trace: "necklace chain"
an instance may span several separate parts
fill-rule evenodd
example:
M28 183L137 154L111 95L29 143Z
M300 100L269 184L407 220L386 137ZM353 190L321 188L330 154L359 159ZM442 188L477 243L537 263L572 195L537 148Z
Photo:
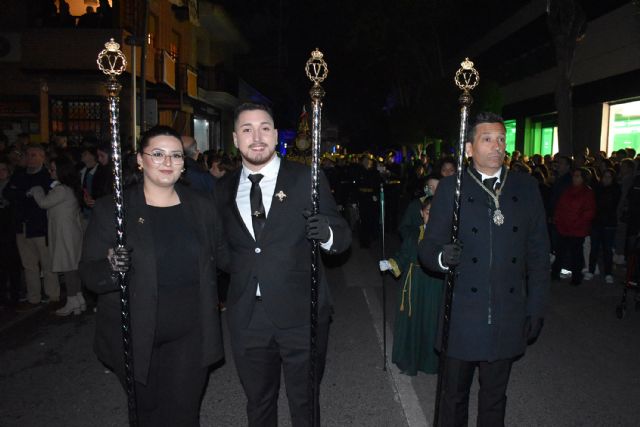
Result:
M508 171L506 169L505 172L504 177L499 189L495 190L495 194L484 186L480 180L472 173L469 171L467 171L474 181L476 181L482 190L486 192L493 200L495 204L495 209L493 213L493 221L496 225L501 226L504 222L504 216L501 211L500 207L499 198L501 194L502 189L506 183L508 175Z

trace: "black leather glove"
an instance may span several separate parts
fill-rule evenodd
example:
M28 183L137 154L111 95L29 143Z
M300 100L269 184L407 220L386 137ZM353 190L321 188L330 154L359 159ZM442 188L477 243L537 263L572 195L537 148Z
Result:
M523 333L528 345L533 344L537 339L543 327L544 323L544 319L540 317L535 317L527 316L525 320Z
M132 249L123 247L119 247L114 249L112 248L109 249L107 258L109 261L112 272L126 272L130 270L131 264L131 255Z
M330 236L329 219L325 216L320 214L312 215L310 211L306 210L303 213L306 219L306 235L307 239L320 241L321 243L325 243L329 240Z
M462 247L459 243L452 243L443 245L442 252L442 261L444 265L448 267L452 267L457 266L460 262Z

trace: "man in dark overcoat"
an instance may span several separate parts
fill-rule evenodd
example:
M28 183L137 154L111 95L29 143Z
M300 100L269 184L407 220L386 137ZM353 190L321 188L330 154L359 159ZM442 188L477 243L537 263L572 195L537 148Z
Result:
M233 357L247 400L248 426L277 426L277 406L281 373L283 372L293 427L310 425L311 401L309 397L310 317L311 240L319 240L321 249L329 253L343 252L350 245L351 233L345 220L339 215L326 178L320 173L319 198L319 213L311 216L311 175L309 167L281 159L276 155L277 133L270 108L261 104L243 104L236 108L234 124L234 142L242 157L242 168L223 177L216 185L217 201L230 246L230 286L226 305ZM331 301L327 282L321 268L319 288L317 343L318 387L324 368L331 312Z
M428 269L445 272L455 265L455 283L440 409L441 426L467 426L469 392L475 369L479 370L479 395L478 426L499 426L504 424L507 385L512 364L537 337L542 327L550 280L549 245L544 208L535 179L523 173L509 172L503 164L505 149L505 128L502 118L492 113L480 113L471 129L465 148L467 156L472 159L469 167L463 172L459 234L460 245L451 242L451 234L455 187L455 176L443 178L433 201L429 224L419 250L420 260Z

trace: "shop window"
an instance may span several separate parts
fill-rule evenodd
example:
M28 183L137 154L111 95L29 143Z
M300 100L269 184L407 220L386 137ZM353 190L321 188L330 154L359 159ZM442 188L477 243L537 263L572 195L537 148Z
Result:
M108 116L103 101L96 99L68 99L52 98L50 106L50 129L53 134L67 134L70 141L80 143L84 137L88 137L102 139L103 131L107 129L103 119Z
M629 148L634 148L636 152L640 151L640 100L632 102L610 105L609 110L609 114L607 148L608 153L622 149Z
M552 120L539 120L532 119L527 121L525 128L525 145L524 154L530 156L534 154L547 155L547 154L552 155L558 151L558 139L557 126Z
M504 123L506 131L506 151L511 154L515 150L516 138L516 120L506 120Z

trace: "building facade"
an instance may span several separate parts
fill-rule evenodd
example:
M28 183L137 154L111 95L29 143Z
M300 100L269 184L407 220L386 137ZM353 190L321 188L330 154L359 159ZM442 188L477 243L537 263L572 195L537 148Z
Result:
M573 140L574 154L586 149L610 153L621 148L631 147L640 152L640 8L629 1L612 0L605 2L582 2L586 17L584 33L579 39L575 53L571 78L573 89ZM491 79L499 83L507 129L508 151L519 150L525 154L551 154L558 151L557 114L554 97L557 75L554 45L547 27L547 0L534 0L467 49L462 55L473 58L484 79Z
M32 1L8 0L0 20L0 111L0 128L12 141L19 133L29 133L32 141L48 142L56 138L66 138L72 143L108 139L108 114L105 103L104 76L97 70L96 57L110 37L119 42L128 62L128 70L119 78L123 88L120 95L121 127L123 144L133 146L141 128L159 124L171 126L182 134L196 136L200 150L227 148L231 145L232 111L239 101L238 96L242 81L233 70L233 56L248 49L243 38L221 7L204 0L151 0L147 2L131 0L42 0ZM144 116L141 121L142 85L141 75L143 67L145 87ZM141 32L145 14L144 3L148 3L146 33ZM146 44L146 57L142 68L141 44Z

